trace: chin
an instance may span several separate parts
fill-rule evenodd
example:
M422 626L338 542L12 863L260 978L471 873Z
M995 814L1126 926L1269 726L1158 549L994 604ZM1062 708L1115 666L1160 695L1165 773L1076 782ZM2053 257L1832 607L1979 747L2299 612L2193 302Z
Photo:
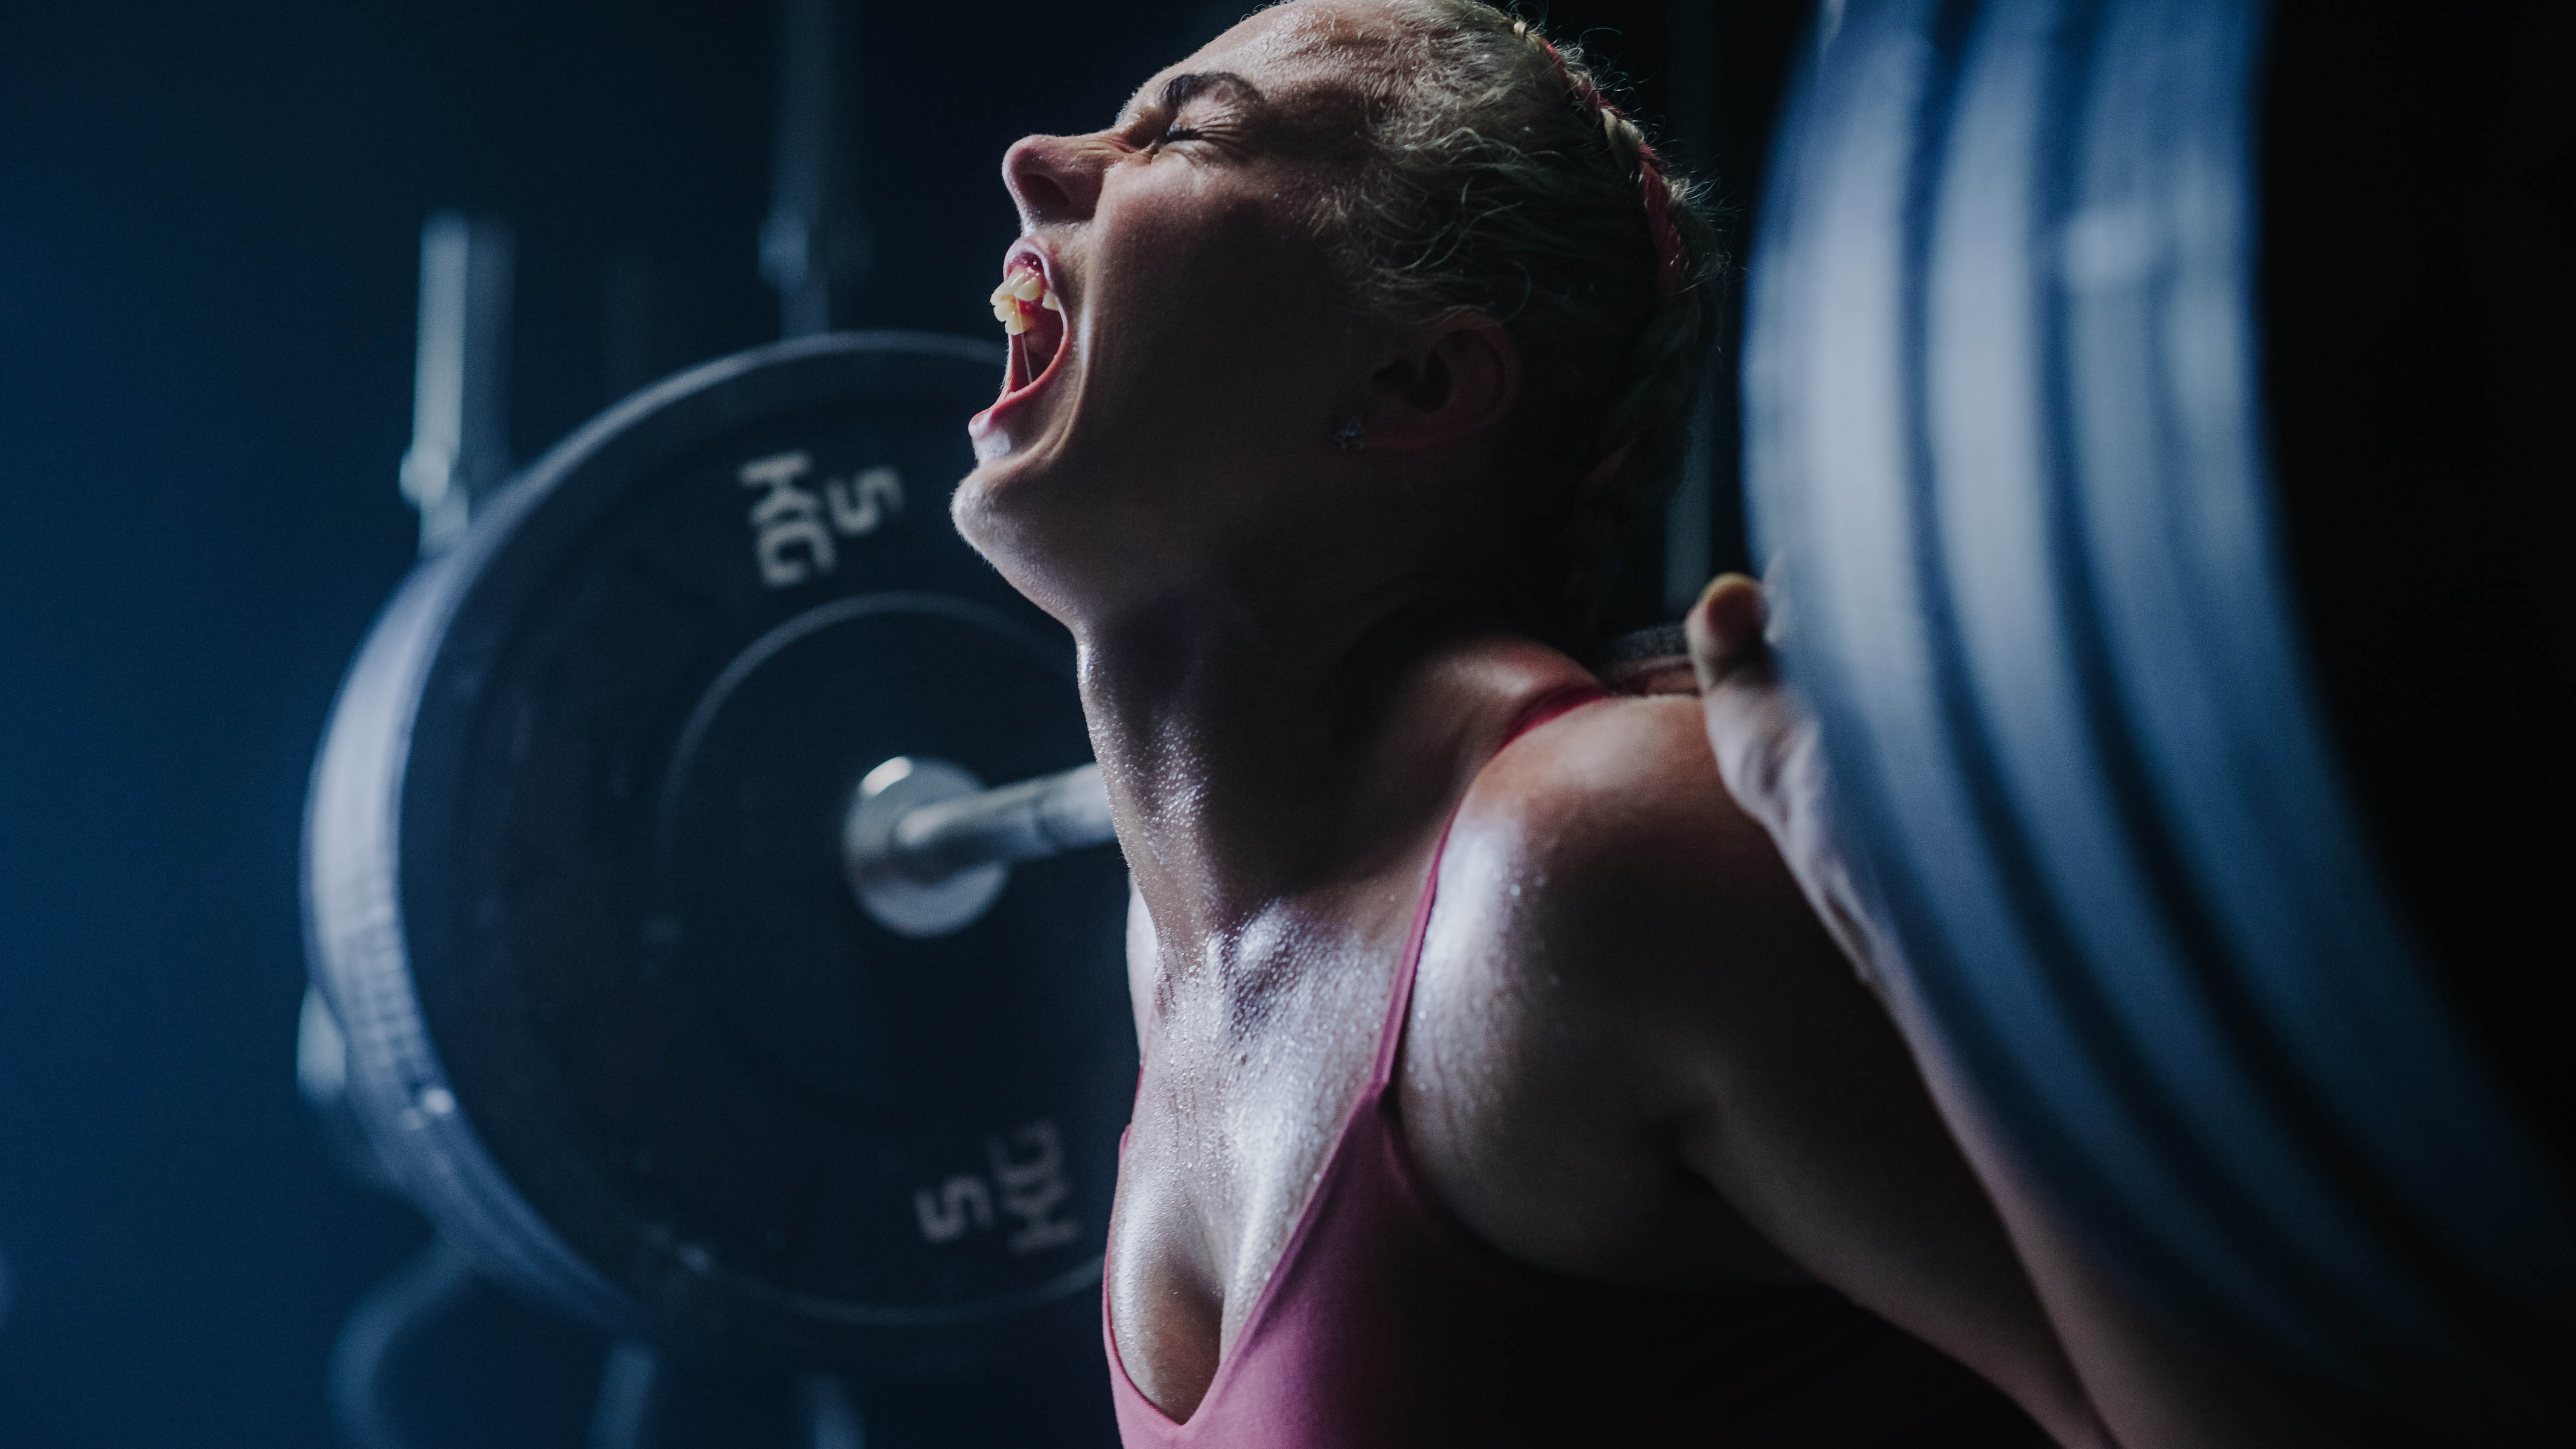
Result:
M960 535L998 568L1027 531L1028 521L1022 495L1042 487L1043 479L1030 475L1043 471L1029 467L1029 459L1009 455L980 461L955 488L950 507L952 520Z
M951 517L960 535L1014 587L1049 614L1070 625L1082 555L1087 552L1081 524L1083 510L1065 498L1069 482L1045 455L1014 452L984 459L957 487L951 501Z
M999 531L1035 525L1041 515L1057 511L1064 496L1080 487L1051 438L1041 435L1018 447L994 448L990 434L977 439L978 462L955 489L951 514L960 531L977 549L990 551L988 541Z

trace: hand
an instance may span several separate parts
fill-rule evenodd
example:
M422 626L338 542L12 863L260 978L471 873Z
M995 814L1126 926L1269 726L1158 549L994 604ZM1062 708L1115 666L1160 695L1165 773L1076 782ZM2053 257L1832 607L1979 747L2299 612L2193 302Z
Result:
M1780 680L1765 632L1767 605L1762 586L1745 575L1729 573L1712 580L1685 620L1689 648L1701 695L1705 728L1725 786L1741 808L1765 827L1819 918L1870 988L1886 999L1885 965L1893 949L1892 939L1872 915L1834 831L1828 770L1814 713Z

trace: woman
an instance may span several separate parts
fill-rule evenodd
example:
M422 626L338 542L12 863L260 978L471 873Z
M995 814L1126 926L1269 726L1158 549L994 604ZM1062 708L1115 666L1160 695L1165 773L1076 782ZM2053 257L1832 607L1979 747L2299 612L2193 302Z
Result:
M1084 701L1137 887L1130 965L1144 1059L1111 1232L1103 1320L1128 1445L2006 1444L2034 1433L1966 1364L2067 1445L2106 1443L1989 1205L1935 1116L1899 1038L1813 916L1762 830L1729 801L1690 697L1611 697L1577 660L1621 519L1673 465L1716 261L1697 205L1572 59L1495 10L1463 0L1304 0L1260 13L1146 86L1107 131L1019 142L1003 168L1024 223L995 302L1013 338L1005 395L971 425L979 460L954 505L964 535L1076 636Z

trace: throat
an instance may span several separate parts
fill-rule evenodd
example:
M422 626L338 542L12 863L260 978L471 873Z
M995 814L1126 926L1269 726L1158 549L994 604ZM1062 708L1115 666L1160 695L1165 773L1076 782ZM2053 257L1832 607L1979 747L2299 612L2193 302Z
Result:
M1276 906L1377 883L1422 855L1442 822L1470 744L1476 692L1444 656L1449 651L1409 631L1272 627L1233 597L1165 598L1078 632L1083 699L1133 868L1157 920L1184 930L1198 947L1252 929Z

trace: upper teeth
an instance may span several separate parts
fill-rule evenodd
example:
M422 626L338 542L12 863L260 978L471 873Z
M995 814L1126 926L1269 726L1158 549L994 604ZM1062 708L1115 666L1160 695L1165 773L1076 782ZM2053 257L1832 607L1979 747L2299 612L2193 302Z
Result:
M1004 326L1007 334L1015 336L1027 331L1030 325L1030 313L1038 307L1061 313L1062 308L1040 271L1033 268L1021 268L1008 275L994 291L991 298L995 316Z

